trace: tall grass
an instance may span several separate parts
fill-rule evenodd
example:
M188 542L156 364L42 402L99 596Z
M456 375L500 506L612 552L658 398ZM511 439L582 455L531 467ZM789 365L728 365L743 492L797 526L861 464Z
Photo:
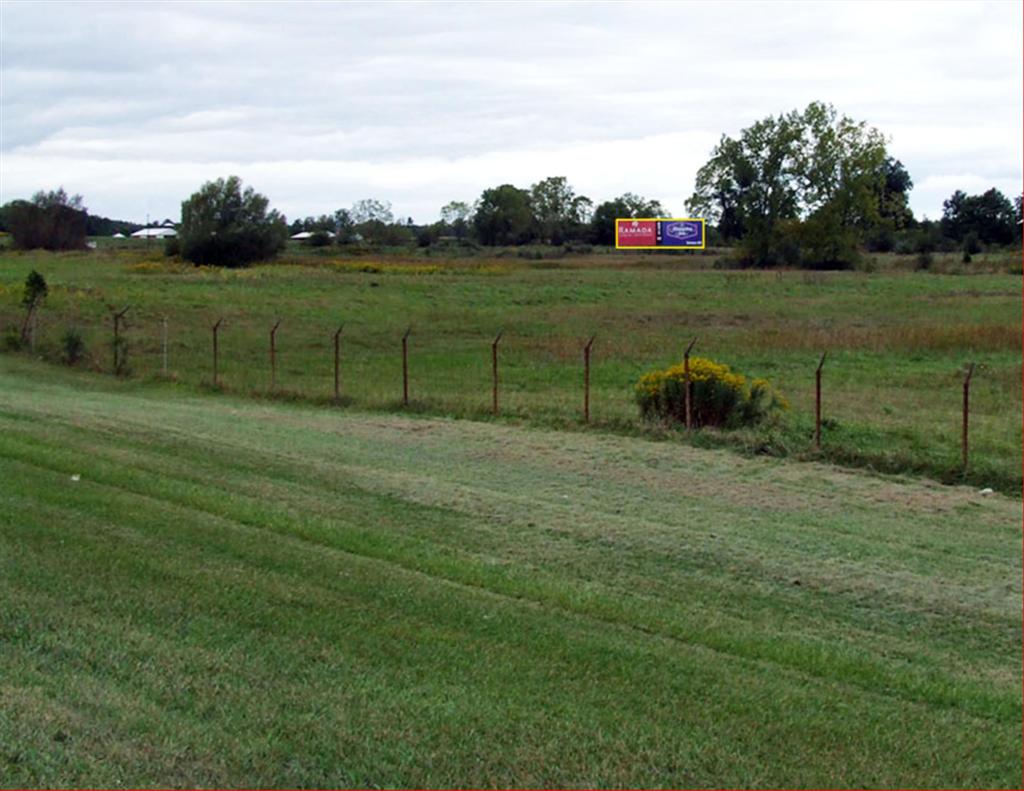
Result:
M234 270L192 267L162 258L162 252L133 249L90 254L5 254L0 257L0 327L18 321L21 283L31 267L44 272L52 291L40 317L37 354L58 361L61 334L68 325L80 328L89 356L84 365L101 372L110 369L111 310L131 304L126 331L130 366L139 380L161 378L163 319L168 318L170 377L186 387L208 385L211 375L210 325L221 316L221 380L227 392L329 402L333 392L333 333L342 322L342 390L346 404L373 409L396 409L401 399L400 336L411 325L410 370L413 409L490 420L490 343L499 328L505 329L500 355L502 419L579 427L582 419L582 346L596 333L592 370L592 425L618 431L660 433L660 427L642 422L631 391L642 372L677 363L686 344L697 336L695 351L767 380L793 404L790 416L758 438L735 438L740 446L799 456L811 450L814 369L821 351L830 351L825 371L825 452L838 461L922 472L942 480L966 480L1013 491L1020 488L1021 445L1020 277L992 274L948 275L894 271L833 273L714 271L693 268L714 258L660 256L629 258L621 268L615 255L598 255L554 261L556 268L539 268L514 256L440 260L412 256L343 258L296 255L289 263ZM980 365L972 389L971 467L965 477L958 466L962 368L969 361ZM278 319L279 393L270 393L268 329ZM699 442L733 442L717 434Z

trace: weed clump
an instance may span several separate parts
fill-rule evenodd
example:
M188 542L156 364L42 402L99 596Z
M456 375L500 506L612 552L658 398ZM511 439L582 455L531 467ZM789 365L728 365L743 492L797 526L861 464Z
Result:
M690 360L689 375L691 390L691 418L693 426L731 429L756 425L761 422L774 410L789 408L788 402L764 378L749 379L742 374L734 372L726 365L707 358L696 357ZM686 422L686 373L684 364L680 363L663 370L655 370L644 375L635 386L636 399L644 419L659 419L670 422Z
M23 347L22 335L19 329L14 326L8 326L4 331L2 339L2 345L5 351L20 351Z
M74 327L68 327L63 334L61 342L63 362L69 366L74 366L78 364L84 356L86 348L84 340L80 331Z

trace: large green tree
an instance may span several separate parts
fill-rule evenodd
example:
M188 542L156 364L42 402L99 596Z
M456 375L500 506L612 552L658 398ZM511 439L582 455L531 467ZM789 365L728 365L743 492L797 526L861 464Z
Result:
M767 266L782 263L801 263L814 266L845 266L852 263L864 234L882 222L882 208L887 182L887 154L883 136L878 130L839 114L831 105L813 101L805 110L769 117L741 131L736 139L724 135L697 176L695 192L687 204L688 210L717 224L723 237L740 240L746 261L752 265Z
M534 218L531 206L531 197L529 192L509 184L505 184L484 191L477 204L473 219L473 224L479 241L486 245L509 245L526 243L535 238Z
M249 187L244 189L237 175L208 182L182 204L181 223L178 232L182 257L197 264L242 267L257 261L270 259L282 249L288 236L288 227L284 217L275 210L268 210L269 200Z
M799 113L794 112L764 119L741 131L737 140L723 135L706 164L698 171L694 194L687 203L688 212L716 224L724 239L741 239L747 259L759 265L769 265L781 262L783 243L782 222L799 217L800 201L799 147L802 131Z
M547 178L533 185L530 191L530 202L536 227L541 240L550 244L561 244L566 241L581 238L585 233L585 226L589 220L593 202L585 196L577 195L564 176Z

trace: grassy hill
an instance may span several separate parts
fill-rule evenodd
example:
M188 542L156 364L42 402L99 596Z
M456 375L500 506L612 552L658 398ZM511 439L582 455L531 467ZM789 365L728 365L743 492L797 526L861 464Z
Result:
M263 402L210 394L179 384L121 381L2 355L0 367L0 770L4 786L726 786L1021 787L1021 502L969 489L611 435Z

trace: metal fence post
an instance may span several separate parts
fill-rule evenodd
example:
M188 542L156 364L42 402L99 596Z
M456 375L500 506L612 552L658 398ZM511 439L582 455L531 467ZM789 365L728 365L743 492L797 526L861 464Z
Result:
M498 345L504 332L500 329L491 346L492 354L492 414L497 416L499 412L499 386L498 363Z
M114 314L114 320L113 331L114 335L113 346L113 352L114 374L119 377L122 373L124 364L125 356L122 352L122 342L120 336L121 322L130 306L126 306L123 310Z
M969 364L963 384L963 403L962 426L962 463L965 471L968 465L969 451L968 429L969 427L969 391L970 383L975 369L975 365L973 362Z
M166 378L168 374L168 320L166 316L162 320L162 369L163 377Z
M409 399L408 374L408 338L411 332L411 327L408 327L402 338L402 354L403 376L403 406L408 407Z
M820 450L821 444L821 384L822 368L828 352L823 352L816 370L815 377L815 448Z
M584 361L584 420L588 425L590 421L590 371L591 349L596 336L592 335L586 344L583 351Z
M218 357L218 334L219 328L224 318L219 318L216 323L212 327L212 340L213 362L213 383L214 387L219 387Z
M692 429L692 384L690 376L689 359L690 353L697 340L696 336L686 349L684 353L684 390L685 412L685 424L688 431Z
M338 328L333 337L334 349L334 398L336 402L340 400L340 338L344 324L341 324Z
M276 333L281 323L279 318L270 330L270 351L271 373L271 391L276 390Z

